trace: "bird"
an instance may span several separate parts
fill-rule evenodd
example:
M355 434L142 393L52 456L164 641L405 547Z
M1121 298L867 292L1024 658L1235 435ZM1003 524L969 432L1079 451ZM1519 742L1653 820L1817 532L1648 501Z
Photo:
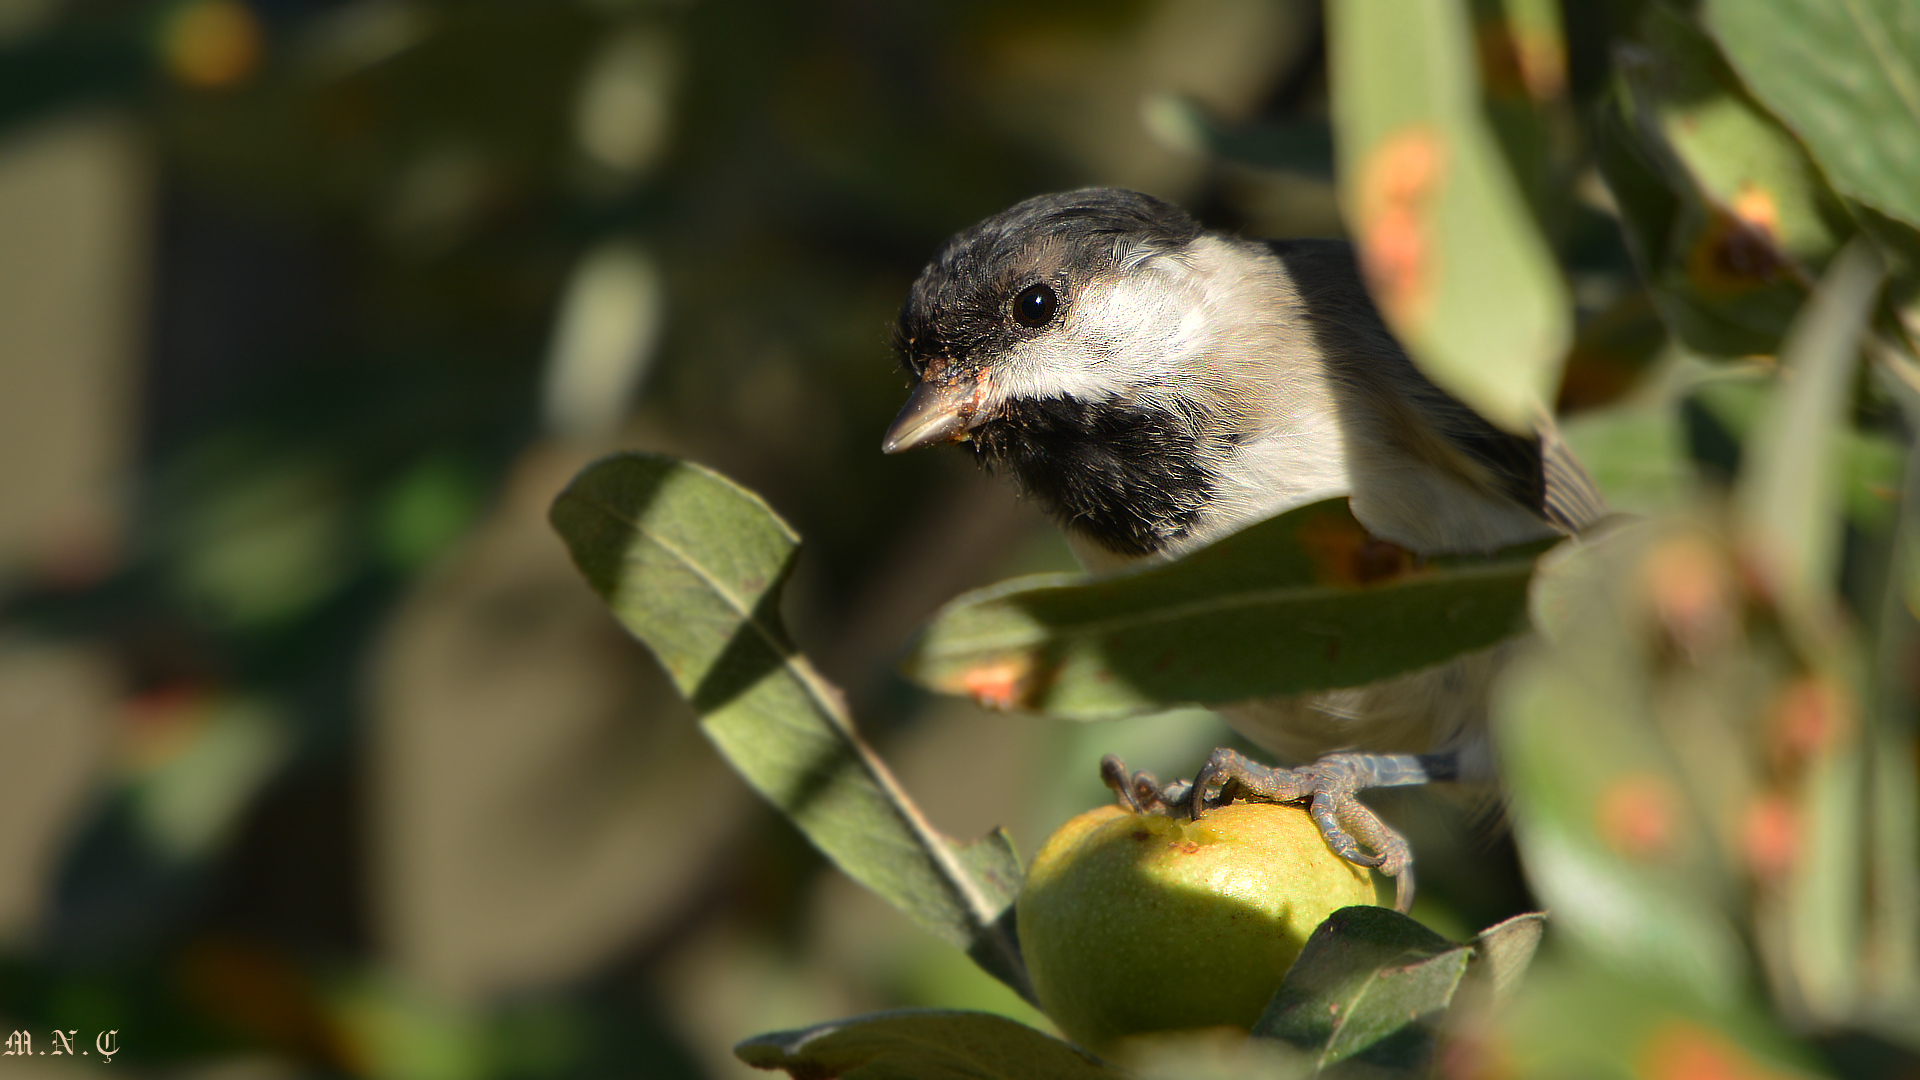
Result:
M1425 377L1379 316L1352 245L1335 239L1253 240L1206 229L1180 207L1134 190L1091 188L1032 197L951 237L912 283L894 328L894 348L914 387L882 441L885 454L954 442L1048 511L1087 570L1106 573L1173 560L1259 520L1341 495L1372 538L1420 557L1472 554L1583 531L1606 514L1606 504L1543 410L1531 435L1502 431ZM1415 891L1410 847L1356 797L1363 789L1438 781L1495 782L1487 719L1489 689L1511 646L1500 646L1375 685L1229 705L1218 710L1237 732L1284 764L1268 766L1228 748L1216 749L1193 779L1162 785L1108 757L1102 774L1133 809L1178 809L1195 817L1235 797L1305 802L1335 852L1395 879L1397 908L1408 909Z

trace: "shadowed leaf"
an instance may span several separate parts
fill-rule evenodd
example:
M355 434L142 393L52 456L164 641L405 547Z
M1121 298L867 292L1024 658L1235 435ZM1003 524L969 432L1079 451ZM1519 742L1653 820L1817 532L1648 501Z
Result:
M1404 551L1370 540L1341 500L1329 500L1262 522L1174 563L1111 579L1055 574L1018 579L962 596L944 608L924 630L905 666L910 677L938 691L970 695L985 704L1078 719L1114 717L1184 703L1215 705L1261 696L1359 685L1427 666L1497 643L1525 628L1526 589L1537 544L1488 558L1414 565Z
M1454 944L1406 916L1385 908L1354 907L1335 912L1317 929L1254 1029L1256 1035L1278 1039L1317 1053L1322 1068L1356 1057L1374 1066L1413 1071L1422 1070L1433 1052L1437 1024L1446 1012L1474 956L1474 947Z

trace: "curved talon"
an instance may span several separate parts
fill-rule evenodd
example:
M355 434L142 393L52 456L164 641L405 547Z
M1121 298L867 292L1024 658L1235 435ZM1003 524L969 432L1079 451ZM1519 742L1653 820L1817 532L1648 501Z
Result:
M1229 781L1250 775L1252 769L1259 768L1236 752L1225 748L1217 748L1210 755L1208 760L1194 778L1186 801L1190 819L1199 820L1209 806L1230 800L1222 799Z
M1142 812L1142 807L1134 786L1128 775L1124 762L1116 755L1108 754L1103 756L1100 763L1100 772L1103 783L1114 792L1118 803L1125 808L1135 813Z
M1397 873L1390 873L1395 882L1396 889L1395 910L1403 914L1409 912L1414 898L1415 890L1415 880L1412 865L1408 862L1400 868Z

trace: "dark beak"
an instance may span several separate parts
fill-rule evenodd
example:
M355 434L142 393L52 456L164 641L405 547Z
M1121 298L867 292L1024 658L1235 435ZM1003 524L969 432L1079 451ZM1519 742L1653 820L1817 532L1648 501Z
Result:
M967 377L949 378L944 366L935 364L929 367L887 431L882 446L883 453L893 454L944 441L959 441L972 426L976 404L977 381Z

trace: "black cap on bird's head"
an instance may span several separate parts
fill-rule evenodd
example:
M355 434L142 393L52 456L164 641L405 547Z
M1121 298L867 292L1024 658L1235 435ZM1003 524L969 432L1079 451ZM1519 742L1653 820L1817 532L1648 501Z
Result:
M1189 255L1203 231L1182 209L1145 195L1117 189L1089 189L1032 198L955 236L943 247L913 285L898 321L894 345L917 384L884 438L883 451L893 453L941 442L967 442L980 464L1009 474L1069 529L1122 556L1146 556L1187 535L1217 478L1209 456L1228 435L1201 433L1190 400L1167 389L1180 381L1177 340L1195 326L1191 278L1168 269Z
M920 382L887 433L882 450L893 453L943 441L957 441L989 418L980 408L994 363L1023 342L1056 330L1071 314L1078 293L1091 279L1151 256L1178 250L1202 233L1199 225L1180 208L1137 192L1103 187L1033 197L954 236L944 245L914 283L899 316L893 341L901 362Z

